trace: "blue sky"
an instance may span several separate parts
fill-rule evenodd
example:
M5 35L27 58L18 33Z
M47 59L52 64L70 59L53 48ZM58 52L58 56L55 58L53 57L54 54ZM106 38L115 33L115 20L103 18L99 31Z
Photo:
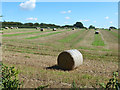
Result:
M102 27L107 28L111 26L113 26L117 27L118 25L118 3L116 2L35 2L35 0L28 0L28 2L2 2L2 10L3 20L8 21L15 21L24 23L31 22L36 23L34 22L43 23L48 23L60 25L71 25L77 22L81 22L85 25L83 26L89 27L89 25L94 25L94 26L102 28Z

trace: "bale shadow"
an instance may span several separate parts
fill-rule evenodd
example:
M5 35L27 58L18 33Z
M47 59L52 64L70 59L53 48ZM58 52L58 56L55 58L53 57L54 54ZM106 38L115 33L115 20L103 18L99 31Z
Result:
M71 70L61 68L57 65L52 65L54 66L46 67L46 69L58 70L69 71Z

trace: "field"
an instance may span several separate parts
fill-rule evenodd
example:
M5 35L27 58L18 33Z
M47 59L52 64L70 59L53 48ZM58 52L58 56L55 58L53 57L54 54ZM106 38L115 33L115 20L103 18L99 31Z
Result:
M27 29L23 28L25 29L13 29L3 30L4 34L2 36L2 49L3 53L2 60L4 64L9 66L13 66L20 71L19 77L19 81L20 80L24 82L23 88L33 88L37 87L41 85L50 85L47 87L52 88L70 88L72 83L74 80L78 87L85 88L99 87L99 83L103 82L106 83L111 77L113 72L118 70L118 30L111 30L113 31L105 30L98 30L101 32L98 35L94 34L95 30L85 30L79 29L75 30L67 29L59 29L56 31L48 30L46 29L45 31L41 32L40 30L32 29ZM83 54L84 62L81 66L74 70L68 71L64 71L58 68L57 63L57 58L60 53L64 50L68 50L70 49L77 49Z

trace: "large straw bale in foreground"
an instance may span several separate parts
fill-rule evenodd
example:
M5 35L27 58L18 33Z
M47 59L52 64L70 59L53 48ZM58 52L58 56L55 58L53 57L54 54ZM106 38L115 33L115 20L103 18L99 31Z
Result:
M59 54L57 61L58 62L58 66L63 69L67 70L71 70L76 68L83 63L83 56L82 55L78 50L74 49L72 50L66 50Z

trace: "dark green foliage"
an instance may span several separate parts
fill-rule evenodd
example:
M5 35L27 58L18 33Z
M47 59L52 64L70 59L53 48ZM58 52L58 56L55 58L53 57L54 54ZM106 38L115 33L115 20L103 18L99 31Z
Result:
M30 26L31 26L32 28L33 24L34 23L26 23L23 25Z
M14 70L16 69L13 67L8 67L4 65L2 65L2 85L1 85L3 89L11 89L9 90L13 89L17 89L21 87L19 86L22 86L22 84L18 79L18 70Z
M77 23L72 26L79 28L84 28L83 24L80 22L75 22Z
M34 26L39 26L39 23L34 23Z
M18 79L18 72L19 74L18 70L17 70L13 67L8 67L4 65L2 65L2 79L0 84L0 88L2 88L4 90L4 89L7 90L5 89L12 90L16 90L20 88L21 88L21 87L23 84L23 82L20 82ZM40 86L34 90L41 90L49 86L50 85L43 85L45 86Z
M105 85L104 83L100 83L100 86L103 88L108 89L113 88L117 90L119 90L120 88L120 82L118 82L118 72L113 72L113 76L110 80L109 78L109 82Z
M76 84L75 81L73 81L72 86L72 88L76 88Z
M75 26L71 25L66 25L62 26L62 28L73 28Z
M91 26L90 24L89 29L95 29L95 28L92 24Z
M95 34L93 43L91 44L94 46L105 46L105 44L100 34Z
M41 23L42 24L36 23L28 23L14 22L8 22L4 21L3 23L2 21L2 26L3 28L8 27L13 27L26 28L33 28L37 27L46 28L50 27L51 28L59 28L61 26L53 24L49 24Z
M2 27L4 28L5 27L9 27L14 26L15 27L23 25L21 22L8 22L4 21L3 23L2 21Z
M117 29L117 28L112 26L110 27L108 28L110 29Z
M85 26L84 29L88 30L87 26L86 28Z
M81 88L78 88L74 80L72 83L72 86L70 90L79 90Z

